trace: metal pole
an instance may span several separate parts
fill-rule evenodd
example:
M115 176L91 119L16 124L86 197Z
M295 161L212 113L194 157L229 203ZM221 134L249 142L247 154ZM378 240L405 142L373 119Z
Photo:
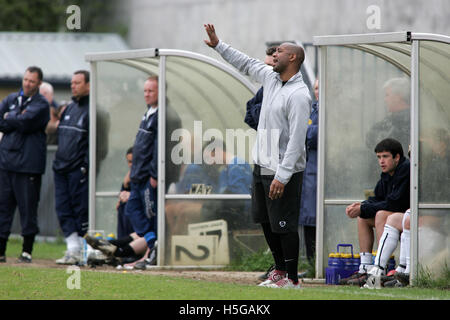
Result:
M91 61L90 65L91 69L90 74L90 86L89 109L89 207L89 230L95 230L96 228L95 210L96 206L96 113L97 79L97 62Z
M411 244L410 245L410 283L412 284L417 277L418 273L418 220L419 211L418 210L418 176L419 170L418 165L419 151L419 46L420 42L416 40L412 40L411 57L411 133L410 131L411 151L410 192L410 204L411 208L410 223Z
M165 167L166 119L166 69L166 57L160 55L158 92L158 177L157 200L157 237L158 241L157 260L157 265L160 266L165 264L165 227Z
M320 46L319 49L319 117L318 121L319 125L318 138L318 159L317 182L316 225L316 278L323 278L323 244L324 214L324 170L325 138L325 124L326 102L325 96L326 88L326 74L325 70L327 55L327 46Z

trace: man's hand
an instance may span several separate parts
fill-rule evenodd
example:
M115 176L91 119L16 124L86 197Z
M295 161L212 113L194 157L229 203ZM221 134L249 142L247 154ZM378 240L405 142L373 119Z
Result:
M157 180L152 177L150 177L150 184L152 188L157 188Z
M119 195L119 199L121 203L124 203L128 201L130 194L130 192L128 191L121 191Z
M205 24L204 26L207 33L209 37L209 42L208 40L204 40L205 43L210 47L214 48L218 45L219 41L219 39L216 34L215 30L214 25L210 24Z
M131 184L130 173L130 169L125 176L123 182L123 184L125 188L129 188L130 182Z
M356 202L350 205L346 208L346 215L350 218L355 218L359 216L360 216L361 212L361 204L360 202Z
M271 182L269 193L269 198L272 200L278 199L282 197L284 190L284 184L283 184L279 181L275 179Z

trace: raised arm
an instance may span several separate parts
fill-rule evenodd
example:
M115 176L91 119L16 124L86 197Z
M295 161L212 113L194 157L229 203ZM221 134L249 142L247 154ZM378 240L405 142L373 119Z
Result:
M219 39L217 35L213 24L204 24L205 30L210 40L204 40L206 44L210 47L215 49L223 58L225 60L236 68L241 72L251 77L253 80L263 84L264 86L264 80L270 75L274 73L273 68L267 65L263 62L257 59L252 58L241 52L233 48Z
M204 41L209 47L214 48L218 45L219 41L219 39L216 34L215 30L214 25L210 24L204 24L205 30L209 38L209 40L204 40Z

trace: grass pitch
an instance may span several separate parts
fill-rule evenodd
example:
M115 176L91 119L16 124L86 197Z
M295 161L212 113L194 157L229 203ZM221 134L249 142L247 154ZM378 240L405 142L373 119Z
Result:
M45 268L31 265L13 266L6 264L0 264L0 300L7 300L450 300L450 291L441 289L405 288L385 288L381 290L373 290L363 289L347 286L327 286L305 287L299 290L280 290L247 285L199 280L157 275L152 275L151 271L138 273L133 271L123 272L107 272L85 268L74 269L60 268ZM56 244L37 243L33 255L33 259L55 259L61 256L65 247L64 243ZM15 260L20 253L21 245L20 241L9 241L7 254L9 259Z
M446 290L412 288L369 290L346 286L331 286L309 287L298 290L280 290L249 285L241 285L180 278L175 277L151 275L151 272L135 273L131 272L113 273L91 270L80 269L78 282L74 281L76 274L70 269L63 269L28 267L0 266L0 299L5 300L15 299L34 300L175 300L319 300L402 300L429 299L446 300L450 299L450 292Z

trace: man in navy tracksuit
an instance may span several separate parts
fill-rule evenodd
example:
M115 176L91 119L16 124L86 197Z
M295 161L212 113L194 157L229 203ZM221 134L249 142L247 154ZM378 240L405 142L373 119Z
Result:
M46 156L46 138L45 129L49 120L49 105L47 101L38 91L43 78L42 69L33 66L26 70L22 83L22 89L18 92L8 95L0 104L0 132L4 133L0 141L0 262L5 262L6 247L16 207L19 209L22 230L23 242L22 253L19 258L19 262L32 262L31 257L35 236L39 231L37 217L37 211L40 195L41 177L45 170Z
M306 140L307 159L304 173L301 200L299 221L299 225L303 226L304 242L305 240L307 260L311 261L314 259L315 253L316 218L317 177L317 157L318 131L319 93L319 82L317 78L314 84L314 90L315 100L312 104L312 109L308 125Z
M56 260L56 264L76 264L80 262L82 246L82 238L88 230L88 176L89 154L89 71L80 70L74 73L71 81L72 101L63 112L57 129L58 141L58 147L53 164L55 191L55 205L58 218L61 227L67 244L67 251L63 258Z
M246 112L244 122L254 129L257 130L262 103L263 97L263 87L261 87L253 98L248 101L246 105ZM277 46L272 46L266 49L266 56L264 62L268 65L273 67L274 64L273 59L273 54L275 53Z
M157 164L158 156L157 156L158 106L158 76L152 76L144 83L144 98L147 105L148 109L141 122L135 141L133 148L133 157L130 175L131 183L131 190L126 209L126 213L135 231L140 237L144 237L150 250L154 248L157 237L157 176L158 178ZM150 264L150 258L143 262Z

